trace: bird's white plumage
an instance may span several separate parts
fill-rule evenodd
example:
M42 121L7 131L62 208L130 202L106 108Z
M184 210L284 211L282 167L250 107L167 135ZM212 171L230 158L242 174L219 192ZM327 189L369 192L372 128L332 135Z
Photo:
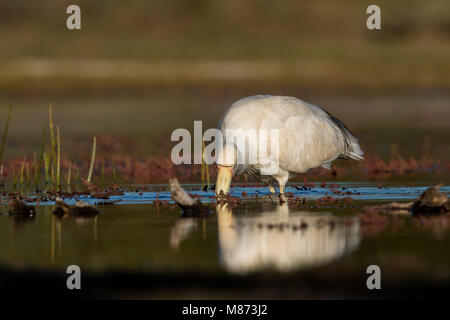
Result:
M241 99L234 103L225 113L219 123L219 128L222 132L226 142L226 129L256 130L263 129L279 129L279 150L278 165L282 172L293 173L304 173L313 168L321 166L328 167L334 159L341 157L361 160L363 153L359 146L358 141L350 132L345 125L321 108L293 97L281 96L259 95ZM250 165L240 165L237 173L242 173L248 169Z

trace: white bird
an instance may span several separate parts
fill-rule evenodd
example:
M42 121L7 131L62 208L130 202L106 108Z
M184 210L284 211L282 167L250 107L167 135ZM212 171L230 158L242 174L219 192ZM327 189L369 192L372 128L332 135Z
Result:
M344 124L322 108L303 101L294 97L282 96L258 95L240 99L230 106L219 122L218 127L223 136L223 147L218 153L216 160L218 168L218 174L216 184L216 193L228 193L232 177L243 173L260 176L261 180L270 188L271 194L276 192L274 186L278 183L280 195L284 193L285 186L290 176L300 173L305 173L310 169L318 167L330 168L332 161L338 158L346 159L363 160L363 152L360 147L357 140ZM269 133L267 141L263 140L266 145L267 151L271 150L272 145L279 148L277 153L258 151L256 158L252 161L248 151L257 146L261 147L261 136L251 137L247 133L251 131L258 132L262 129ZM270 135L270 129L278 129L278 139L274 140ZM272 173L268 175L263 171L270 166L277 169ZM235 133L235 137L231 138L226 134L231 131ZM236 142L244 138L245 144Z

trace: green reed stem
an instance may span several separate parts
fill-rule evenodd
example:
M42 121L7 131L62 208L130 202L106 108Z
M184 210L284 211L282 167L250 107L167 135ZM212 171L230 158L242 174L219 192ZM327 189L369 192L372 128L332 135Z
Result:
M205 166L203 154L204 152L204 140L202 140L202 150L201 167L201 186L203 190L204 184L204 176Z
M57 161L56 166L57 164L56 179L56 186L59 191L60 188L60 168L61 156L60 151L61 147L60 136L60 128L58 124L57 127Z
M96 147L96 138L94 135L93 142L93 147L92 151L90 167L87 179L88 182L92 181L91 180L92 174L94 166L95 159Z
M204 184L203 182L204 180L204 174L206 177L206 186L208 187L210 183L210 180L209 167L205 160L204 159L205 142L203 140L202 143L202 189Z
M206 176L206 184L209 188L210 182L209 166L206 162L205 162Z
M50 102L49 107L49 125L51 140L51 144L52 150L55 150L55 143L54 134L53 117L52 109L52 105Z
M30 171L28 162L26 162L25 167L26 176L25 179L25 184L28 188L30 181Z
M44 151L43 155L44 159L45 179L45 185L48 186L49 182L49 157L45 151Z
M37 193L39 189L41 170L45 156L44 147L45 149L46 131L46 125L44 125L42 137L40 152L39 157L37 164L35 168L35 183L36 191ZM48 167L46 170L46 179L48 176L48 171L47 173Z
M54 130L53 118L52 105L50 102L49 107L49 125L51 140L51 150L49 153L49 158L51 174L51 183L53 188L55 188L56 180L55 182L56 174L55 176L56 166L56 146Z
M22 188L24 184L24 174L25 160L25 156L24 159L23 159L21 167L20 172L19 187Z
M70 192L71 178L71 170L72 164L70 160L68 166L67 181L67 187L69 192Z
M55 174L54 161L54 157L52 155L53 153L50 149L49 155L49 159L50 177L50 186L54 188L55 182Z

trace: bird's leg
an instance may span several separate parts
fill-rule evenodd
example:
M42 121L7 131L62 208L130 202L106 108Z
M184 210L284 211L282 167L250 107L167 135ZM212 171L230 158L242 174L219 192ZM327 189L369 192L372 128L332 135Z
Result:
M268 187L270 191L269 199L274 200L276 199L277 193L276 195L276 190L274 186L275 185L270 184L269 186L268 184Z

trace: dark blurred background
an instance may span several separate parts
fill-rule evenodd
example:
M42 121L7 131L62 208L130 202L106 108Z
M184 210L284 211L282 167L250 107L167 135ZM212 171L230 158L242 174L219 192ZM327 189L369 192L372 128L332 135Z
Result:
M193 128L193 120L204 120L204 129L215 126L224 110L238 98L255 94L275 94L292 95L324 107L348 125L360 138L364 150L386 156L395 152L413 156L423 151L449 160L450 151L450 2L442 0L418 1L357 1L240 0L92 1L11 0L0 2L0 121L4 120L9 103L14 105L5 157L13 157L38 150L42 128L48 119L48 104L53 102L55 121L61 126L63 153L89 151L92 135L97 135L101 141L124 141L116 151L142 155L165 153L168 149L171 130L180 127ZM74 3L81 7L81 30L70 31L66 27L66 7ZM381 30L367 30L366 25L366 9L371 3L381 6Z

